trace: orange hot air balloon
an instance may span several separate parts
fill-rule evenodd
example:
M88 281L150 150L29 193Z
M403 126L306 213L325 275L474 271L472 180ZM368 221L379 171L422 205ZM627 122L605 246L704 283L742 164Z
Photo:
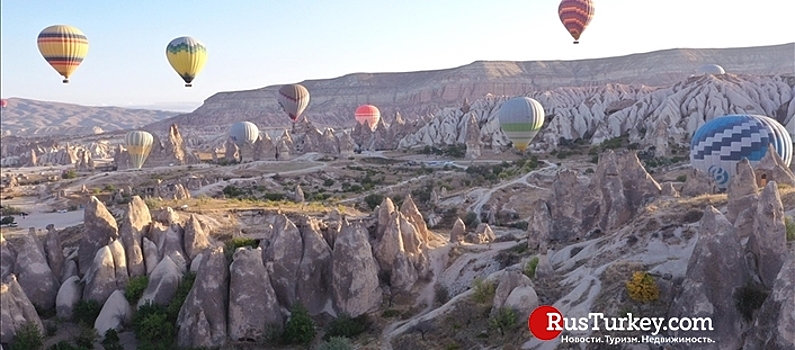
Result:
M64 77L63 83L69 83L69 78L83 61L88 53L88 41L85 35L78 29L74 27L66 25L53 25L42 30L37 39L37 44L40 52L45 59L58 73Z
M575 39L574 44L578 44L581 35L589 24L593 17L595 11L594 2L590 0L562 0L559 6L558 12L561 21L570 34Z
M357 108L355 112L355 117L356 121L364 125L367 121L371 130L375 130L376 126L380 119L380 112L377 107L367 104L368 105L363 105Z

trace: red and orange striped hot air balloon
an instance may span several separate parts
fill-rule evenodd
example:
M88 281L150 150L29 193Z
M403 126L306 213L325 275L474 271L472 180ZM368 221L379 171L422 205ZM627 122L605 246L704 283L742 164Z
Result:
M558 12L561 21L570 34L575 39L574 44L578 44L580 37L592 19L593 18L595 9L593 1L589 0L562 0L559 6Z
M358 123L363 125L367 124L371 130L375 130L376 126L380 119L380 112L377 107L367 104L358 107L355 112L355 118Z
M85 35L78 29L74 27L66 25L53 25L42 30L37 39L37 45L42 55L45 59L58 73L64 77L63 83L68 83L71 75L78 67L82 62L86 56L88 51L88 41Z

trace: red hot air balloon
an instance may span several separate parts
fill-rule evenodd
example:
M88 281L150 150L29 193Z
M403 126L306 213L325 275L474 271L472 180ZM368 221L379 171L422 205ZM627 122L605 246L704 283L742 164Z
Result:
M558 12L561 21L570 34L575 39L574 44L578 44L580 36L584 31L594 16L595 9L593 1L589 0L562 0L559 6Z
M380 119L380 112L377 107L367 104L368 105L363 105L357 108L355 112L355 118L357 122L364 125L365 121L368 123L371 130L375 130L376 126Z
M0 108L6 108L8 105L8 101L6 99L2 99L1 101L0 99Z

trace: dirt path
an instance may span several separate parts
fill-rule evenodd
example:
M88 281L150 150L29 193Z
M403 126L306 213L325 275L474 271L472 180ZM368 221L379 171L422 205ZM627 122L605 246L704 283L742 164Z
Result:
M527 181L529 177L536 173L548 172L553 170L558 167L556 164L543 160L542 162L546 163L547 167L530 171L522 176L507 182L502 183L492 188L478 188L471 191L468 195L471 196L477 197L477 200L473 204L469 206L468 210L473 211L480 216L483 205L489 201L493 193L503 188L516 184L522 184L536 189L549 190L549 189L540 187L530 183Z
M258 179L256 177L252 178L234 178L227 180L223 180L216 183L210 184L193 191L191 191L191 196L195 197L203 195L210 195L221 190L228 185L243 181L250 181ZM315 171L325 168L328 163L319 163L318 165L302 169L278 172L281 176L282 175L286 175L297 174ZM272 172L261 175L269 181L277 172Z

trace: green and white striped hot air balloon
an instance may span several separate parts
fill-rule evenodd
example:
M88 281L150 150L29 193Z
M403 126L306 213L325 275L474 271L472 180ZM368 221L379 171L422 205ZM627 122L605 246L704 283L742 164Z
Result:
M238 146L238 147L242 147L246 144L253 144L258 139L259 135L259 131L257 126L253 123L246 121L243 121L232 124L229 134L232 139Z
M132 164L136 169L141 169L146 159L151 152L154 139L152 135L145 131L131 131L125 136L126 148L131 160Z
M540 130L543 125L545 116L543 106L537 101L527 97L515 97L503 103L498 113L500 126L503 131L512 142L514 147L520 151L525 151L529 144Z

